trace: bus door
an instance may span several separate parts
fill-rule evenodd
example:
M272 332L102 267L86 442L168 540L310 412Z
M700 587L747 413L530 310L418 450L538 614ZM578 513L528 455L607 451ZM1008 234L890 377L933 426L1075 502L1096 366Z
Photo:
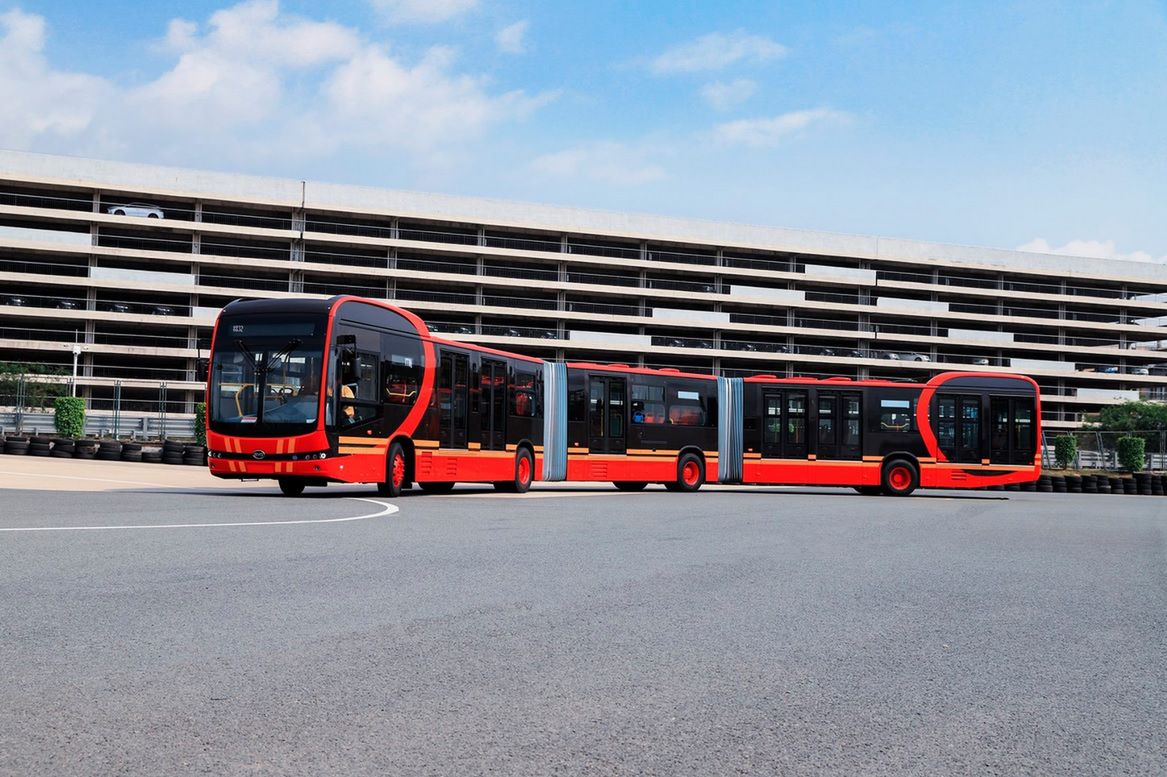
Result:
M468 354L444 352L441 358L439 384L439 396L440 408L439 421L440 443L441 447L457 448L466 448L469 399L468 370Z
M805 459L807 454L806 431L806 416L807 396L805 391L793 391L763 390L763 436L761 453L764 458L796 458Z
M992 422L991 432L990 461L995 464L1033 464L1036 448L1036 434L1034 400L1032 397L1016 397L992 396L990 403L990 410Z
M589 379L589 449L591 453L624 453L626 448L627 423L626 406L627 379L622 377L591 375Z
M505 450L506 395L507 379L506 364L499 361L483 359L481 363L481 407L482 449L487 450Z
M978 463L983 459L982 444L981 397L977 395L940 394L937 399L935 408L936 430L938 446L948 460L954 462Z
M861 459L860 435L861 431L861 397L859 393L843 392L819 392L818 397L817 459Z

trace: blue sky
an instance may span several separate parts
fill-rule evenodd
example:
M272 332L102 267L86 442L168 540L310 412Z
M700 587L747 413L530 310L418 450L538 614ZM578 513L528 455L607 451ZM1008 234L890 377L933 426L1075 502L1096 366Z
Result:
M1167 258L1167 11L1160 2L655 2L536 3L523 0L380 0L145 3L0 0L0 147L418 190L835 231L1162 261Z

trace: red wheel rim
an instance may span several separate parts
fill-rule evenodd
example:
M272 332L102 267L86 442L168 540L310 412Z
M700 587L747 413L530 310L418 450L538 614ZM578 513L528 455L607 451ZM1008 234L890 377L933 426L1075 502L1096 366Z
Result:
M405 468L404 457L400 454L396 454L392 463L392 484L396 487L401 486L404 480Z
M698 463L690 460L685 463L682 469L682 479L685 484L691 486L698 483L700 475L700 469Z
M531 477L531 463L529 458L525 456L520 458L518 465L518 476L519 482L525 484L529 482Z
M911 482L912 474L910 470L904 466L896 466L889 472L889 482L892 487L897 490L902 490L907 488Z

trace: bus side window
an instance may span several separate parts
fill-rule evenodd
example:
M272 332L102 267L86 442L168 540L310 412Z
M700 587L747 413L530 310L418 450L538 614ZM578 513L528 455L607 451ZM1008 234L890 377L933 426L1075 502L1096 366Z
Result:
M392 354L389 359L382 362L382 366L384 377L384 401L390 404L412 404L418 396L419 389L418 380L418 370L411 357Z
M516 372L514 385L512 387L512 414L521 417L534 417L536 408L535 387L536 382L534 373Z
M880 403L880 430L884 432L912 432L912 409L913 401L906 399L882 399Z

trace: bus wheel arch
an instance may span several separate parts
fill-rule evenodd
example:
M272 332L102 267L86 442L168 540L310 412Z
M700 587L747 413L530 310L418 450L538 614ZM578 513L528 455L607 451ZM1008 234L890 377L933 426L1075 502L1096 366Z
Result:
M404 436L398 436L391 441L390 448L394 441L401 446L405 461L405 484L411 484L416 482L416 450L412 440L408 437Z
M897 453L886 456L881 467L881 489L883 493L892 496L908 496L920 486L920 466L916 457L909 454Z
M682 448L678 455L676 467L676 479L673 490L684 492L694 492L700 489L706 479L706 459L702 450L694 446Z
M534 445L528 440L523 440L516 445L511 480L503 481L496 481L494 485L496 490L509 493L526 493L534 481L535 471Z
M401 439L394 439L388 446L385 463L385 480L378 484L378 495L395 498L401 495L402 491L406 489L412 481L412 456L406 453L406 447Z

